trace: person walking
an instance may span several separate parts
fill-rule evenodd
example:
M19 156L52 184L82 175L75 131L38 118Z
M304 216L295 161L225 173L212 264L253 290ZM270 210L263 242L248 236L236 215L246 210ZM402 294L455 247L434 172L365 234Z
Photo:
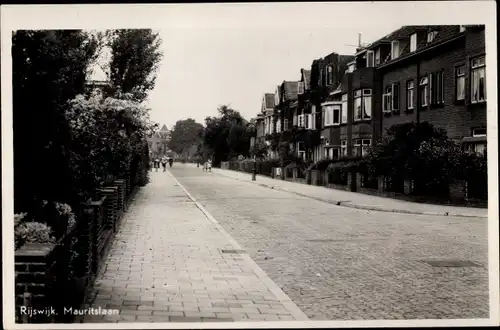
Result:
M173 159L171 156L168 160L170 168L171 166L172 168L173 163Z
M155 158L154 162L154 166L156 170L156 172L158 172L159 164L160 164L160 160L157 158Z
M163 171L164 173L166 170L167 159L165 155L162 159L162 163Z

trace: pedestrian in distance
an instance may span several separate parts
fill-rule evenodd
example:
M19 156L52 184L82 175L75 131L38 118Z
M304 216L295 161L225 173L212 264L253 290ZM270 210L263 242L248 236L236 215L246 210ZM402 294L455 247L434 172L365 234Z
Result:
M173 164L173 158L169 157L171 158L168 159L169 165L171 168Z
M157 173L158 171L159 166L160 162L160 161L157 157L154 162L154 166L156 170Z
M167 158L165 157L162 158L162 162L163 172L167 171L166 170Z

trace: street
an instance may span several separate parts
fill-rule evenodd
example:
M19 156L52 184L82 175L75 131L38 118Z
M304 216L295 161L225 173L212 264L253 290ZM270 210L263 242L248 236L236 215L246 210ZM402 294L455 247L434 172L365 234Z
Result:
M313 320L407 319L488 318L487 225L487 218L417 215L350 209L236 180L211 173L205 173L199 168L176 164L170 170L179 181L210 213L282 290ZM152 179L161 174L153 172ZM427 262L436 262L433 266Z

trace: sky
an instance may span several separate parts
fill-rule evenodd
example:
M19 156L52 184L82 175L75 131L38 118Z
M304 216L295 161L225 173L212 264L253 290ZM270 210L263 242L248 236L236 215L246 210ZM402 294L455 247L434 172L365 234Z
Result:
M161 48L163 58L158 69L155 89L150 92L147 104L151 109L151 118L161 125L166 124L169 129L179 120L191 118L203 124L205 117L217 115L217 107L225 104L240 112L247 119L254 117L260 110L263 93L274 93L276 86L285 80L299 80L301 68L310 69L313 60L324 57L333 52L349 56L355 53L359 32L363 43L371 43L404 25L419 24L444 24L442 13L425 10L416 10L415 3L378 3L276 3L272 4L256 3L252 4L192 5L169 7L150 16L151 22L155 22L153 30L158 31L163 42ZM451 14L454 9L448 6Z

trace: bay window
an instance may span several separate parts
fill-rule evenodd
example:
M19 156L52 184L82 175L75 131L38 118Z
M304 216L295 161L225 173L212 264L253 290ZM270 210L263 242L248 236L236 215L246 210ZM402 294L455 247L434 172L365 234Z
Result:
M485 70L485 58L486 57L482 56L471 60L471 103L475 103L484 102L486 99L486 93Z

